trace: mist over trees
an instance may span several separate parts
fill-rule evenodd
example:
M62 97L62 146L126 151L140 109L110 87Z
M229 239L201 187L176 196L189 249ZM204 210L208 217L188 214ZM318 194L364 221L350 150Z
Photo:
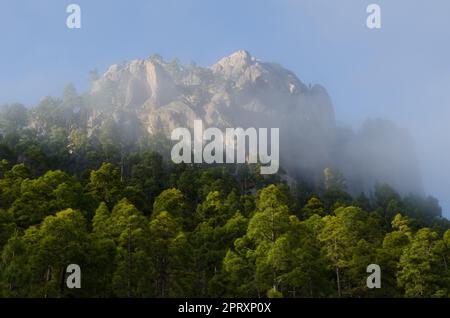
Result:
M156 54L149 57L112 65L100 76L95 77L87 97L88 109L85 126L89 134L96 134L106 126L117 125L124 128L121 135L115 135L119 144L142 135L163 136L169 137L174 129L180 127L193 129L194 120L202 120L205 128L214 127L223 130L234 127L251 128L279 128L280 164L290 177L298 177L317 186L322 182L324 168L331 168L343 174L347 180L348 192L357 196L361 191L370 192L376 183L388 183L403 195L423 192L420 168L415 152L413 142L408 133L387 120L370 119L357 131L342 127L336 123L332 100L325 87L304 83L291 71L278 64L260 60L246 51L240 50L222 58L210 67L203 67L193 63L184 66L175 59L169 63Z
M171 144L161 135L140 134L141 127L129 114L103 123L98 130L88 131L88 120L92 105L91 96L78 94L70 85L61 98L45 98L34 108L28 109L19 104L3 105L0 111L0 297L13 297L446 297L450 296L450 222L442 217L439 203L435 198L414 194L404 195L388 184L378 184L370 189L350 190L344 172L328 166L316 182L297 176L293 178L282 171L276 175L261 176L258 165L173 165L167 157ZM79 264L82 272L82 289L68 289L65 285L65 269L68 264ZM370 290L366 287L367 265L380 264L382 288Z

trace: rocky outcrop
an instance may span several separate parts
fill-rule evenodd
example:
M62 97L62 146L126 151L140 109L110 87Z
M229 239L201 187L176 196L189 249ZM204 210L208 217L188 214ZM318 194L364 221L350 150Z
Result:
M148 133L169 135L175 127L192 127L195 119L202 119L206 127L212 126L224 129L228 127L280 128L280 137L281 165L292 175L309 175L312 179L320 177L324 168L330 166L343 170L350 179L359 180L356 174L364 173L364 157L361 153L366 153L372 142L380 143L379 138L366 140L351 134L348 140L339 140L331 100L325 88L319 85L306 85L293 73L277 64L264 62L252 56L246 51L239 51L221 59L210 67L200 67L194 64L184 66L175 61L168 63L158 56L142 60L136 60L120 65L113 65L94 83L90 94L92 102L89 129L93 134L106 120L122 118L136 118ZM377 152L377 158L390 168L384 171L396 171L404 158L399 150L394 159ZM368 180L364 180L365 184L388 181L386 175L373 169ZM408 168L411 174L417 174L416 165ZM345 148L351 148L352 153L350 157ZM412 153L406 148L405 153Z

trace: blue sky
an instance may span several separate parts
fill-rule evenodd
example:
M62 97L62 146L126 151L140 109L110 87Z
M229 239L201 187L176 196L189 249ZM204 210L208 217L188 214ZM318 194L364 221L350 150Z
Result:
M31 106L47 95L59 95L66 84L72 81L81 92L89 89L88 72L96 67L101 73L111 64L159 53L168 60L178 57L182 63L192 61L205 66L210 65L220 58L240 49L246 49L259 59L277 62L296 73L304 83L319 83L326 87L332 97L338 121L356 128L368 117L380 117L389 119L410 130L416 141L417 151L422 164L422 171L426 191L439 199L444 207L446 216L450 217L450 21L450 0L398 0L394 1L334 0L214 0L109 1L103 0L0 0L0 103L19 101ZM66 6L71 3L80 4L82 11L82 27L79 31L66 29ZM381 5L382 30L369 30L366 26L366 8L371 2Z

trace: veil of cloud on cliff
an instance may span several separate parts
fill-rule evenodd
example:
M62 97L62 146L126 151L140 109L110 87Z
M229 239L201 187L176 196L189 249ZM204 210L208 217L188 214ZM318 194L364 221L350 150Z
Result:
M65 2L41 1L38 6L34 1L22 1L6 5L0 12L0 36L3 41L0 65L0 103L17 101L32 105L45 95L58 95L66 83L74 82L81 91L89 89L88 71L96 67L103 71L110 65L125 60L145 57L156 51L167 58L177 57L186 62L192 59L201 65L211 65L219 58L239 49L246 49L263 60L276 62L291 70L305 83L318 83L326 88L331 97L337 120L357 130L367 118L385 118L408 130L413 138L419 160L425 192L436 196L444 206L444 215L450 217L450 169L448 165L450 158L449 126L450 112L450 65L447 60L450 55L450 21L448 17L450 6L448 1L331 1L232 1L135 1L131 3L79 0L83 13L83 28L78 32L65 29ZM366 6L373 2L380 4L382 11L382 30L368 30L365 25Z

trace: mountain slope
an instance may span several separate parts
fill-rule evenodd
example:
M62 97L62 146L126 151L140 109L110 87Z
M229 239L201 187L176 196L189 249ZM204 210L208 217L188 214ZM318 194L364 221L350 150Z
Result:
M138 124L151 135L163 134L169 136L173 129L179 127L192 127L195 119L202 119L206 127L217 127L223 130L228 127L280 128L280 140L281 164L292 176L299 175L313 181L321 179L324 167L332 167L345 172L351 192L356 192L372 187L374 182L389 182L404 192L421 192L419 170L409 138L393 125L375 124L364 125L361 132L345 134L336 126L331 99L325 89L319 85L307 86L293 73L277 64L260 61L245 51L239 51L221 59L209 68L192 65L184 66L175 61L168 63L158 56L142 60L136 60L120 65L113 65L99 78L94 82L90 93L91 101L91 111L88 122L89 133L97 132L107 120Z

